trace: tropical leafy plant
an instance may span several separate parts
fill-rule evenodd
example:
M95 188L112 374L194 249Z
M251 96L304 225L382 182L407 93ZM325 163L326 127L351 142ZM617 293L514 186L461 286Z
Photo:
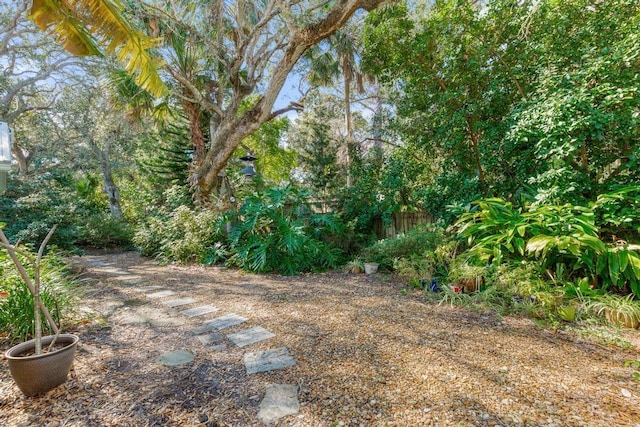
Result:
M340 250L332 247L323 240L324 236L339 233L343 226L339 218L331 214L314 213L307 201L308 196L306 192L288 186L283 188L270 188L259 194L255 193L249 196L240 208L229 215L228 219L233 225L228 237L228 250L231 254L226 263L251 271L260 272L278 272L289 275L305 271L315 271L338 266L341 257Z
M640 296L640 258L637 253L639 245L619 244L607 245L600 239L593 209L588 207L566 205L526 205L518 210L510 203L498 198L479 200L468 213L463 214L457 224L460 236L467 238L470 246L467 255L481 263L502 264L505 257L510 261L537 261L542 272L546 271L556 283L566 283L581 278L588 278L593 285L599 285L605 289L612 285L621 289L628 284L633 293Z

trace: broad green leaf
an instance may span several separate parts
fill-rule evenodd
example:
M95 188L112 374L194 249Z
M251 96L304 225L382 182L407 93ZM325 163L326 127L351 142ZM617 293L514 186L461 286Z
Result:
M613 285L618 285L620 271L619 266L619 258L617 252L610 251L607 256L608 264L608 268L609 276Z
M621 272L625 272L629 264L629 260L630 252L627 250L620 250L618 252L620 264L620 270Z

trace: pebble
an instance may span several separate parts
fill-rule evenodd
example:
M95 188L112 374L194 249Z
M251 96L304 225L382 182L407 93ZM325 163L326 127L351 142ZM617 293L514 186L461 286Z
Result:
M632 396L631 392L628 390L623 388L621 391L622 395L627 398L631 398Z

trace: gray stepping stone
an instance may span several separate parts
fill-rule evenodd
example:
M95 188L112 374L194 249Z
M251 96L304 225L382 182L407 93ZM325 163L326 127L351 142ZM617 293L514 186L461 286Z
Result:
M157 313L151 312L147 314L149 324L155 327L163 327L182 326L186 323L185 319L173 317L164 313Z
M192 362L194 359L194 355L184 350L179 350L177 351L165 353L160 356L156 358L156 362L166 366L180 366Z
M208 333L214 331L215 329L214 327L205 323L205 324L198 327L194 328L191 330L191 334L195 335L199 335Z
M149 294L146 294L146 297L152 299L156 299L163 298L171 296L176 295L176 292L169 290L165 290L161 291Z
M222 343L224 344L218 344L211 347L212 350L217 351L222 351L226 349L227 348L226 344Z
M122 321L126 324L142 324L147 323L155 327L163 327L182 326L186 323L185 319L170 316L168 313L149 307L137 307L132 310L121 314Z
M238 315L234 313L231 313L205 322L206 325L209 325L216 329L220 330L243 323L247 320L247 319Z
M152 285L151 286L147 286L138 288L139 291L142 292L146 292L154 290L162 289L162 286Z
M171 308L194 303L196 301L195 299L190 297L185 297L187 298L182 298L163 302L163 304Z
M219 309L217 308L209 305L205 305L205 306L196 307L188 310L181 311L181 314L185 315L189 317L194 317L199 316L217 311Z
M227 337L235 344L240 347L243 347L252 344L274 337L276 335L271 332L263 328L258 326L240 331L232 334L228 334Z
M265 351L258 351L244 354L244 362L248 374L270 371L296 365L295 361L291 356L287 348L283 347L280 348L272 349Z
M114 264L112 264L100 259L87 259L87 261L86 261L89 266L94 267L100 268L110 266Z
M126 271L119 268L113 267L105 267L100 269L101 272L119 275L129 275L130 273Z
M298 414L300 407L297 395L297 390L296 386L287 384L268 384L265 396L261 402L258 417L264 424L270 425L279 419L289 415Z
M131 283L139 281L143 278L141 277L143 276L126 274L127 275L118 275L113 277L113 279L121 281L127 283Z
M215 334L201 335L196 338L204 345L216 344L223 340L224 338L223 334L217 333L213 333Z
M121 323L129 325L144 324L148 322L148 318L145 316L138 313L124 313L121 317Z

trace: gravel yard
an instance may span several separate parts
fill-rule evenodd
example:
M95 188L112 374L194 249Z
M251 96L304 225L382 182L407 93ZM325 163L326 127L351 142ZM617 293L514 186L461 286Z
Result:
M418 293L403 294L403 284L383 275L364 276L335 272L294 277L254 275L218 268L164 266L131 252L78 257L72 261L83 266L82 303L89 312L82 325L69 332L79 333L82 341L71 376L65 384L40 397L24 398L10 378L6 362L0 368L0 426L259 426L258 412L267 384L296 384L300 411L275 422L283 426L640 426L640 384L624 361L639 359L639 347L622 349L571 332L546 330L527 319L505 317L429 303ZM189 297L220 309L209 318L233 312L247 319L243 327L261 326L276 335L251 346L252 351L286 346L297 365L269 372L247 375L242 359L247 350L227 341L224 348L213 349L201 343L190 331L202 323L203 319L180 317L178 311L144 295L149 288L175 291L176 297ZM196 359L183 367L166 367L154 360L164 352L187 349ZM98 264L125 271L127 275L114 275ZM627 331L628 340L637 343L638 331ZM162 322L145 322L145 316L159 318ZM234 326L224 333L235 332L241 326Z

